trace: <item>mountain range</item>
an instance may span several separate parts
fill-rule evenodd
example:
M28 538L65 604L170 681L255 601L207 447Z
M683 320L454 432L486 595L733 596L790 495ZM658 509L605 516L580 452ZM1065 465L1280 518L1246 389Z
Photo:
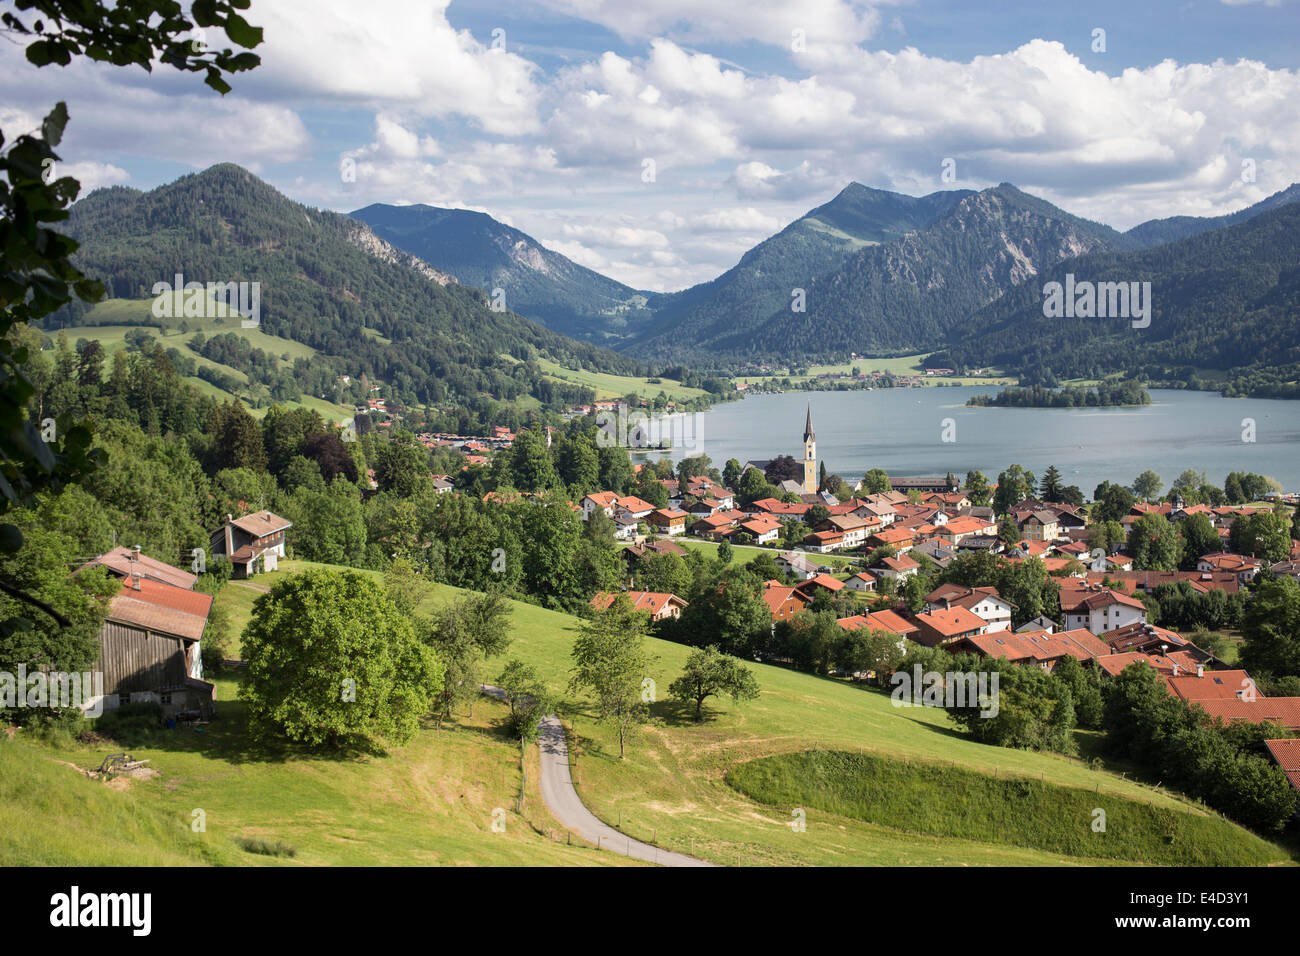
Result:
M1178 366L1184 378L1202 368L1241 377L1258 368L1284 366L1293 360L1288 349L1245 350L1232 346L1220 320L1197 305L1209 301L1270 309L1288 299L1287 277L1276 254L1262 249L1263 260L1279 268L1208 268L1224 244L1250 249L1266 235L1283 252L1296 246L1289 215L1224 239L1225 234L1274 212L1282 213L1300 200L1300 184L1227 216L1167 218L1145 222L1125 232L1078 217L1006 183L982 191L949 190L915 197L853 184L744 254L736 265L709 282L668 294L639 293L586 269L483 214L423 207L371 206L354 214L387 240L474 285L498 282L519 311L556 328L644 360L726 368L757 361L843 361L847 354L890 355L942 350L954 362L970 367L1000 364L1009 370L1021 369L1030 358L1023 347L1029 326L1042 336L1042 280L1070 262L1114 276L1143 275L1161 291L1156 305L1165 328L1175 328L1198 349L1166 345L1083 356L1082 344L1112 341L1093 327L1076 327L1077 335L1050 334L1051 350L1032 359L1064 371L1086 368L1097 374L1134 370L1139 359L1155 367ZM1177 244L1205 236L1219 237L1185 247ZM1199 298L1188 292L1194 278Z
M588 390L554 381L534 360L546 358L566 367L618 374L646 374L638 360L566 337L512 311L495 308L485 293L384 240L357 219L296 203L236 164L221 164L146 192L119 186L95 191L73 205L66 229L80 244L74 260L84 273L105 283L110 298L148 301L154 284L182 272L186 281L260 283L260 330L311 347L336 375L366 376L390 383L395 398L486 411L493 402L511 402L528 395L545 404L590 399ZM77 301L45 320L47 330L93 321L89 307ZM286 356L265 356L265 360L303 385L320 381L319 370L300 368Z

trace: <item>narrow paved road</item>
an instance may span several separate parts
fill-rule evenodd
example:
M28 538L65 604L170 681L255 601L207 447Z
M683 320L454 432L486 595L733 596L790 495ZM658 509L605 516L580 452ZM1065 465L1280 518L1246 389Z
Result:
M597 818L582 802L572 782L566 737L561 722L553 714L542 719L538 743L541 761L540 789L546 806L561 824L601 848L637 859L668 866L708 867L714 864L637 841ZM499 699L505 695L499 687L483 685L484 692Z

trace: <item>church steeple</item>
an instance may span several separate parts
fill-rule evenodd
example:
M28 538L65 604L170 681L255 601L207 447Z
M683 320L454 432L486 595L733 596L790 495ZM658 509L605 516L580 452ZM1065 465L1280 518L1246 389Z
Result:
M811 405L809 401L807 412L805 431L803 440L804 452L802 463L804 470L804 476L803 485L805 493L817 492L818 486L816 443L811 417Z

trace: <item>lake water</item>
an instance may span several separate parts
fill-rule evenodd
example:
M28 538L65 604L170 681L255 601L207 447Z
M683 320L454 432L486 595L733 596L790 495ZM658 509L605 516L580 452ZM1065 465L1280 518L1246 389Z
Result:
M805 410L811 401L818 456L830 471L854 482L873 466L885 469L891 476L958 475L979 468L992 482L1005 467L1017 462L1039 476L1054 463L1067 483L1077 485L1089 499L1096 485L1106 479L1127 484L1148 468L1160 475L1166 487L1187 467L1202 471L1219 487L1229 471L1248 471L1276 478L1288 492L1300 489L1300 402L1257 399L1226 399L1210 392L1151 389L1152 405L1135 408L1054 409L965 407L966 399L975 394L995 394L999 389L981 385L758 395L717 406L694 421L696 448L674 447L673 459L703 450L720 470L727 460L769 459L784 453L801 459ZM1254 420L1255 442L1243 441L1243 418Z

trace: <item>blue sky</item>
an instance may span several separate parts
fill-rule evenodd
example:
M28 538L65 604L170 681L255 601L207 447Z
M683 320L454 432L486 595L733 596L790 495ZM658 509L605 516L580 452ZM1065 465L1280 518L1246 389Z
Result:
M475 0L253 0L248 19L266 30L262 68L234 79L235 92L221 99L192 76L161 68L150 74L89 64L34 70L13 44L0 44L0 124L8 134L31 124L58 99L67 100L72 117L63 157L87 186L121 183L145 189L220 161L240 162L298 201L344 211L373 202L419 202L484 210L576 260L641 289L672 290L714 277L753 245L853 181L917 195L944 188L982 188L1008 180L1073 212L1123 228L1159 215L1219 215L1263 198L1300 179L1300 8L1294 0L1089 3L767 0L745 4L704 0ZM946 159L956 179L941 178Z

